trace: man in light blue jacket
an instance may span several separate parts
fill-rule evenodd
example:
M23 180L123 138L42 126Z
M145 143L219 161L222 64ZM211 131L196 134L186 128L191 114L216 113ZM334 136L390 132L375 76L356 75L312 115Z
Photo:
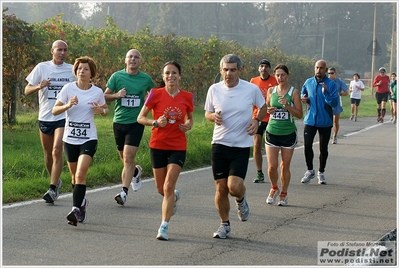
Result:
M324 173L328 155L328 145L331 134L331 130L333 125L333 110L339 103L339 98L335 81L327 77L326 73L328 69L325 60L320 60L315 63L315 76L307 79L302 87L301 96L301 101L307 105L307 111L304 120L304 150L307 168L307 169L301 182L305 184L309 183L315 176L315 172L313 168L313 157L314 159L313 144L314 138L317 131L319 134L319 146L320 150L318 175L317 175L319 184L326 184Z

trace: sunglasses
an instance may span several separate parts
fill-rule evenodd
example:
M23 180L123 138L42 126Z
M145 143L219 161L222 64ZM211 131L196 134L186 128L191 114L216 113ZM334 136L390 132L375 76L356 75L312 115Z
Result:
M334 72L330 72L327 74L336 74Z

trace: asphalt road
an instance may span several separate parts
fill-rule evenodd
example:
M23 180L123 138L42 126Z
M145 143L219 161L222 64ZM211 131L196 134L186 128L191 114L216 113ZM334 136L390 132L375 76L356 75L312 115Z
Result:
M288 193L289 197L287 208L266 204L265 200L270 188L270 183L256 184L252 182L256 172L251 158L246 181L248 203L251 208L251 216L247 222L239 221L232 196L230 217L232 234L228 239L213 239L212 234L219 227L219 219L214 204L214 185L210 167L182 173L176 187L182 191L176 215L171 219L169 230L170 241L160 241L155 239L161 219L161 197L156 191L152 178L145 179L141 190L137 192L130 191L126 205L122 207L116 204L112 197L120 190L120 185L90 190L86 194L89 201L87 222L76 227L68 225L65 218L71 207L71 194L61 195L54 205L48 205L41 200L2 205L2 265L9 266L35 265L58 266L153 266L189 266L256 265L260 266L283 265L297 265L304 266L317 265L317 241L375 241L397 227L397 128L389 122L378 124L374 118L360 118L357 123L342 119L338 144L329 146L329 157L325 174L328 185L317 185L317 178L307 185L299 183L306 169L302 146L302 122L297 123L300 139L300 145L294 154L291 166L291 182ZM318 167L318 146L316 142L314 165ZM264 157L264 171L268 170Z

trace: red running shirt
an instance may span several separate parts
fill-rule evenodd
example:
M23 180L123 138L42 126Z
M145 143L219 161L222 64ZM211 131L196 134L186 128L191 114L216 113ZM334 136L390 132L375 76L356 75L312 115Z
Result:
M168 122L165 127L153 128L149 146L154 149L169 150L187 150L187 139L185 133L178 128L180 124L184 124L186 119L187 112L194 112L194 97L193 93L187 91L181 90L175 97L171 97L166 90L164 86L163 88L153 88L150 92L144 104L148 109L152 110L152 118L157 119L164 114L167 118Z

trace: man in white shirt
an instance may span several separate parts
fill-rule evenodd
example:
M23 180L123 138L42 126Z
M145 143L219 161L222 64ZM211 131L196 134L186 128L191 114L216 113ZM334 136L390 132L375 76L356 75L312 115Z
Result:
M38 115L40 134L40 138L44 153L44 159L46 168L50 176L50 186L47 192L43 195L43 199L48 203L52 203L59 197L59 189L62 184L60 177L63 166L63 160L62 156L63 148L63 144L62 140L65 123L65 113L55 116L52 113L52 109L56 101L57 95L63 86L70 82L77 81L73 73L73 65L64 62L68 54L68 47L67 43L61 40L56 40L51 47L52 60L39 63L34 68L30 74L26 78L28 84L25 88L25 93L27 96L37 92L39 101L39 115Z
M212 140L212 169L216 187L215 200L215 204L218 211L221 222L217 231L213 233L213 238L220 238L224 239L230 235L229 210L230 212L229 194L235 197L235 201L238 212L238 216L241 221L246 221L250 215L250 210L245 196L246 190L244 185L244 181L247 171L250 148L253 144L253 135L256 134L259 124L265 116L267 111L267 107L263 96L257 85L253 84L239 78L242 71L242 63L239 57L233 54L228 54L221 59L220 66L220 71L224 81L211 85L208 91L205 104L205 116L207 120L215 124ZM253 106L261 107L256 118L252 119Z

